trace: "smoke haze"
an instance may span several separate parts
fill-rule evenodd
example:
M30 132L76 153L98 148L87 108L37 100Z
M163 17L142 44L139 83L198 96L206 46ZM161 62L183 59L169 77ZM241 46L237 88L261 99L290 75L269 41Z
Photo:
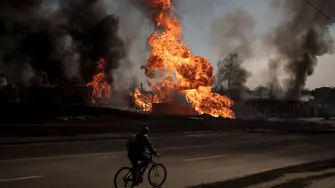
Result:
M287 16L284 21L268 33L266 43L276 51L278 64L282 65L288 77L285 83L287 92L286 94L286 98L291 99L298 99L301 91L304 87L307 81L307 77L313 74L318 61L318 57L334 52L334 40L330 34L330 27L333 23L303 0L287 0L279 1L273 0L273 5L275 8L284 10ZM318 0L316 1L312 1L319 9L326 13L331 17L335 17L335 12L332 10L335 5L335 1L329 0ZM272 85L277 85L277 79L272 79ZM274 67L270 65L270 69L277 69L279 66ZM270 62L272 65L273 61Z
M250 13L245 10L241 9L235 9L224 16L217 19L213 21L212 26L212 33L211 33L213 45L217 52L223 64L227 64L228 59L235 59L230 63L233 65L226 65L224 66L219 63L218 66L217 81L222 82L223 78L221 77L227 77L225 72L230 71L234 71L228 75L237 75L239 76L234 76L234 80L232 80L235 89L242 89L250 76L250 72L243 67L243 63L248 59L254 57L252 45L256 38L256 34L254 33L255 21ZM235 67L230 69L226 67Z

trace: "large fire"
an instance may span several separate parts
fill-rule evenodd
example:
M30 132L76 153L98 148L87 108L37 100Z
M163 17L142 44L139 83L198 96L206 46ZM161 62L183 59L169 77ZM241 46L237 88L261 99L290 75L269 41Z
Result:
M134 92L135 105L142 111L145 111L146 112L151 110L152 109L152 105L153 97L150 95L142 95L139 89L137 87Z
M92 81L86 85L91 86L92 86L93 89L92 94L92 102L95 103L96 103L98 99L105 99L104 103L108 103L110 99L111 95L111 86L107 83L105 75L105 72L106 60L102 58L100 58L97 65L97 72L94 76Z
M224 96L211 92L211 86L214 82L213 73L213 68L210 62L203 57L193 54L187 46L186 42L181 40L181 25L177 19L173 16L171 12L173 5L170 0L148 0L148 5L153 11L153 17L156 25L156 29L147 40L147 44L151 46L152 53L146 65L142 67L145 71L146 76L150 79L158 79L162 80L154 84L150 84L155 94L153 97L141 95L138 89L135 92L135 103L141 107L145 106L144 111L151 111L152 102L169 102L173 101L172 94L173 90L178 90L185 94L186 98L200 114L208 114L215 117L235 118L233 111L229 109L233 106L233 101ZM156 76L157 71L165 70Z

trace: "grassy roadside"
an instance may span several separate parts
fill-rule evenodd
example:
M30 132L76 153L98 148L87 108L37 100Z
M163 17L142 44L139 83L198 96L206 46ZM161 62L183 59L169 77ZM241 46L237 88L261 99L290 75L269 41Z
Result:
M322 185L322 187L327 186L335 186L335 158L333 158L328 160L313 162L303 164L267 171L261 173L245 176L240 178L232 179L225 181L208 184L204 184L196 186L188 187L189 188L255 188L259 187L274 188L297 188L314 187L319 187ZM329 179L331 179L333 183L332 185L328 185ZM316 183L321 184L316 186ZM323 185L321 182L325 181Z

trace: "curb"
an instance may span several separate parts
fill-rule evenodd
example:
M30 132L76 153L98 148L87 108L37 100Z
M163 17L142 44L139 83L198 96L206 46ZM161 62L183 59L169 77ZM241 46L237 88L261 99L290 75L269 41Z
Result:
M72 136L66 137L43 137L37 138L39 137L33 138L35 137L25 138L11 138L10 140L6 140L0 141L0 146L3 145L22 145L26 144L47 143L68 142L93 141L110 140L118 140L127 139L132 133L121 133L123 134L108 135L102 136L104 135L81 135L70 137ZM213 131L195 131L193 132L176 133L158 134L151 134L150 136L151 138L158 137L166 137L174 135L183 136L183 135L200 134L206 134L213 133Z
M14 138L8 138L7 140L3 139L3 141L0 140L0 146L7 145L22 145L26 144L47 143L73 142L88 141L114 140L118 140L127 139L132 133L122 133L120 134L108 134L104 135L102 134L86 135L82 135L62 137L34 137L18 138L20 137ZM292 130L286 129L256 129L250 128L252 129L243 129L232 131L225 130L207 131L195 131L179 133L166 133L150 134L150 138L158 137L179 136L183 136L195 134L210 134L224 132L228 133L231 132L243 132L247 134L250 133L273 133L296 134L335 134L335 129L316 130L290 129Z

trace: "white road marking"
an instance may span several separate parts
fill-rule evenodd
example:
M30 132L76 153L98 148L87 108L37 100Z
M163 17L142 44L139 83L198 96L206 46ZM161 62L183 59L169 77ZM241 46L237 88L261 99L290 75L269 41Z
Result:
M228 155L217 155L215 156L211 156L203 157L195 158L185 159L182 161L187 162L197 161L200 160L211 159L225 157Z
M44 176L40 175L36 175L34 176L20 177L16 178L6 179L0 179L0 183L7 182L17 181L22 180L32 179L41 178Z
M215 136L221 136L219 137L234 135L240 135L238 134L242 135L242 133L209 133L207 134L188 134L184 136L187 137L200 137Z
M222 146L238 144L259 143L258 142L276 141L280 140L293 139L291 138L282 138L278 139L279 138L275 139L263 139L247 141L234 142L230 143L212 144L199 145L189 146L172 147L166 148L157 149L159 152L160 150L163 151L175 150L190 149L196 148L213 147Z
M112 152L108 152L92 153L81 154L61 155L56 156L40 157L26 158L18 159L0 160L0 163L22 162L37 160L53 159L70 158L80 157L91 156L111 155L120 154L124 154L127 152L125 151L116 151ZM157 151L164 151L177 150L192 149L197 148L214 147L230 145L239 144L257 143L262 142L277 141L282 140L286 140L293 139L289 137L287 138L281 138L263 139L247 141L243 141L230 143L212 144L208 144L191 146L189 146L171 147L163 148L157 148Z

